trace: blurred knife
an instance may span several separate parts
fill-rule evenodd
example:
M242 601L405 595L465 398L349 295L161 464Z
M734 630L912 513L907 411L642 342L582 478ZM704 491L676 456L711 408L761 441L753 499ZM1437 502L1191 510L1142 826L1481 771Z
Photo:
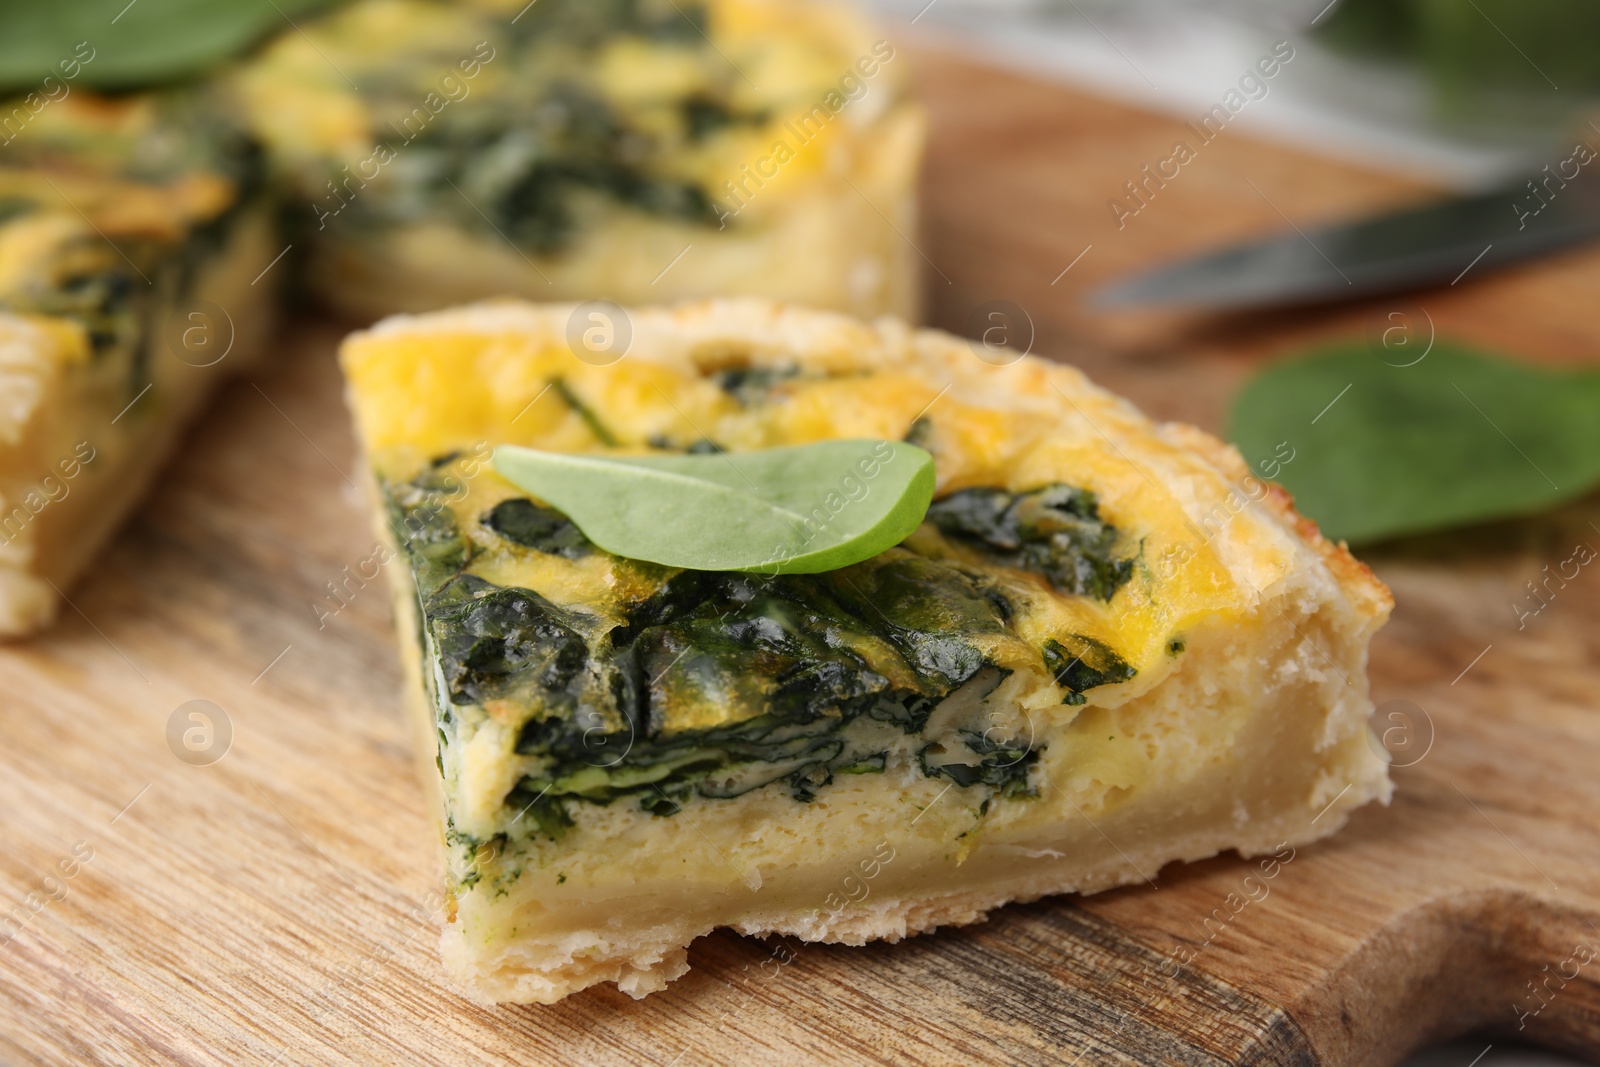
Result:
M1354 222L1306 231L1296 228L1286 234L1233 247L1126 279L1090 293L1091 305L1106 309L1151 305L1177 305L1214 310L1324 303L1456 282L1469 270L1478 274L1600 237L1600 177L1591 176L1588 170L1600 171L1600 161L1571 178L1562 178L1550 167L1535 178L1486 193L1450 199Z

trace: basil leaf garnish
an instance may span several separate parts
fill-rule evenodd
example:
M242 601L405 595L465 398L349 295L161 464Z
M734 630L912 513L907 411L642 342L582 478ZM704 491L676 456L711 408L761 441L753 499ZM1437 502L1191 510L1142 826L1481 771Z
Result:
M859 563L899 543L919 526L930 504L935 483L932 455L915 445L881 440L838 440L754 452L701 455L627 456L552 453L504 444L495 450L494 465L502 476L565 514L591 542L616 555L693 570L817 573Z
M1270 367L1246 384L1233 402L1229 434L1258 473L1278 481L1293 493L1297 506L1331 537L1363 542L1539 512L1586 494L1600 482L1600 373L1563 371L1507 360L1442 342L1410 364L1359 344L1328 349Z
M272 32L291 31L291 20L329 5L335 0L135 0L72 0L68 2L19 2L0 5L0 93L35 91L50 97L61 95L61 87L129 90L164 84L200 74L246 50Z

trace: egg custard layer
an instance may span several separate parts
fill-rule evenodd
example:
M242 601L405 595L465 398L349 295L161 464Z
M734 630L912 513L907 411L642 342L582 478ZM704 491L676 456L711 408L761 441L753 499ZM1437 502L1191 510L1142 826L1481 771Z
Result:
M717 927L855 944L975 921L1004 902L1140 882L1167 864L1233 849L1248 857L1331 834L1357 806L1390 796L1386 767L1367 742L1366 646L1392 607L1387 590L1216 439L1187 426L1154 423L1071 368L1031 358L996 368L950 335L747 299L632 311L627 353L606 366L566 340L572 306L492 304L386 321L345 341L341 361L379 505L425 779L437 787L450 902L442 952L451 974L480 1001L549 1002L601 981L642 997L687 971L686 945ZM576 452L744 451L827 439L908 440L933 453L939 486L923 526L900 545L853 567L811 576L678 571L607 554L561 514L498 476L488 460L500 443ZM867 446L810 514L819 526L868 493L890 452Z
M923 115L906 97L908 62L842 5L745 0L358 0L279 38L231 81L290 191L286 204L310 248L310 285L319 296L364 319L507 294L553 300L606 298L621 303L719 295L763 295L856 314L915 317L920 259L902 235L915 232L915 182L923 135Z
M7 145L0 161L0 637L26 634L47 624L58 613L62 590L77 576L131 508L213 386L248 363L269 327L271 287L250 282L273 258L275 246L257 155L239 132L200 97L153 95L102 100L78 93L50 103Z

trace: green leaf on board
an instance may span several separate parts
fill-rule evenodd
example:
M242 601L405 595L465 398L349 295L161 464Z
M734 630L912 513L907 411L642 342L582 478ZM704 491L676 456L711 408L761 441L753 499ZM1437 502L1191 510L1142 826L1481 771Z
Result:
M1316 520L1329 537L1365 542L1539 512L1580 496L1600 483L1600 372L1556 370L1503 359L1447 343L1437 343L1421 358L1404 366L1396 355L1359 344L1329 348L1270 367L1247 383L1233 401L1228 433L1249 462L1278 457L1263 473L1287 487L1301 512ZM1279 446L1286 441L1293 458L1283 463Z
M42 97L59 98L63 87L121 91L166 84L203 73L248 49L269 34L290 30L292 20L329 5L333 0L133 0L80 0L41 2L0 3L0 93L37 93Z
M595 544L616 555L693 570L818 573L858 563L896 545L920 525L931 501L936 479L931 454L915 445L879 440L838 440L752 452L698 455L630 456L552 453L514 446L499 446L493 463L502 476L565 514Z

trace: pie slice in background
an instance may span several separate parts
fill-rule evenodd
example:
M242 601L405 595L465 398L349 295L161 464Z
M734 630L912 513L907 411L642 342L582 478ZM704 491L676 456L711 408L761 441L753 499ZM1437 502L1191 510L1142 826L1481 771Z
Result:
M317 297L362 319L510 294L551 301L604 298L625 303L717 296L765 296L858 314L916 316L921 260L905 238L916 230L915 185L923 138L923 113L907 96L909 62L844 5L757 0L521 0L359 0L280 38L233 80L288 189L288 215L311 250L307 285Z
M250 363L271 323L272 283L251 284L278 252L257 153L243 134L198 94L97 98L80 90L33 112L0 157L0 636L20 636L47 625L60 609L60 598L134 505L215 384Z

